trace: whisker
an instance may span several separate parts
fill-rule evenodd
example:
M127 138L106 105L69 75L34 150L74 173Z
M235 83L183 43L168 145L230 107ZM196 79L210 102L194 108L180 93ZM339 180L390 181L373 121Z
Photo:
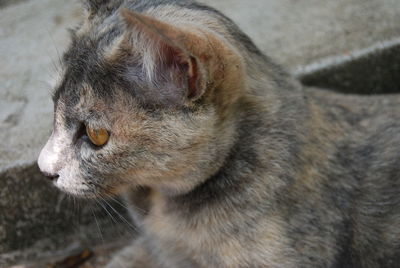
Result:
M98 230L102 240L103 246L103 248L105 248L105 244L103 236L101 232L100 226L98 222L97 218L92 208L91 209L95 219ZM121 267L126 268L126 267L118 258L118 256L113 258L113 261L116 261ZM105 211L106 209L107 215L108 213L113 220L113 218L112 216L108 211L100 202L96 200L96 203L100 204L101 208L102 206Z
M106 200L102 198L106 205L108 205L120 218L122 220L130 227L131 227L131 229L137 232L139 231L136 226L132 225L127 219L116 210L113 208L111 204L106 201Z
M125 229L127 231L124 231L120 228L118 228L118 224L122 223L120 222L118 222L113 215L101 202L97 201L95 202L102 207L110 217L116 230L118 230L119 236L120 237L125 237L129 232L129 236L133 238L136 238L137 236L137 230L136 230L130 226L129 227L131 228Z
M129 211L130 208L112 195L110 194L98 193L100 194L96 195L104 200L104 198L110 199L114 201L120 206L125 209ZM135 205L131 203L129 203L129 207L130 205L131 207L139 212L146 214L148 213L148 211ZM100 184L95 182L92 183L101 189L106 193L108 192L107 188ZM163 220L163 218L157 215L152 214L152 216L154 219ZM137 186L130 186L132 190L134 190L135 191ZM114 188L111 186L107 186L112 189Z
M99 197L109 198L116 202L117 204L126 209L129 210L129 208L120 201L111 195L105 194L100 194ZM133 204L129 204L132 206L137 210L144 213L148 213L147 212L146 210L136 206ZM104 191L107 192L107 189L103 186L97 183L93 183ZM113 187L111 186L107 186L112 189Z
M46 29L52 42L57 55L58 60L58 64L62 65L62 61L59 50L58 49L55 41L53 37L53 36L49 30L50 29ZM58 71L58 67L55 63L56 71Z
M97 201L95 202L100 205L106 212L110 217L114 224L118 224L118 223L115 219L114 217L101 202Z
M121 207L126 209L129 210L128 206L125 205L120 201L116 198L110 195L108 195L103 197L108 198L109 198L116 203L121 206Z
M101 229L96 216L92 207L90 207L90 209L94 217L98 231L100 237L102 241L103 248L105 248L105 244L103 235L101 231Z

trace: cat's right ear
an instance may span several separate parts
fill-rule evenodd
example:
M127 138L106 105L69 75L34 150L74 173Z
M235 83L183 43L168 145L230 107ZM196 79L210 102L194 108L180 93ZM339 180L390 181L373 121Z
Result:
M236 99L236 89L240 84L242 65L240 56L234 48L224 41L213 34L198 28L194 25L180 25L176 23L167 23L150 16L125 9L120 13L126 25L128 47L142 52L143 64L149 79L154 81L161 91L164 90L163 96L167 95L182 104L191 104L205 95L210 95L214 88L218 87L222 84L227 87L229 92L224 93L220 90L213 95L221 94L217 101L223 105ZM175 85L171 89L170 85Z

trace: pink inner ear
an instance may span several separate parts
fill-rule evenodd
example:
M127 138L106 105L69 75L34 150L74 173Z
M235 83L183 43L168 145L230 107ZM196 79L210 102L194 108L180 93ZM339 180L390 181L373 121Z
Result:
M191 55L189 59L190 61L188 73L188 92L187 96L190 100L191 99L198 97L201 92L199 92L198 78L198 71L197 60L192 56Z
M186 55L186 53L179 50L179 48L174 48L168 44L164 44L161 50L163 57L163 65L166 65L167 68L171 68L173 77L174 75L173 80L178 83L183 83L183 86L188 86L186 97L190 99L196 98L199 94L198 85L198 68L197 61L195 57Z

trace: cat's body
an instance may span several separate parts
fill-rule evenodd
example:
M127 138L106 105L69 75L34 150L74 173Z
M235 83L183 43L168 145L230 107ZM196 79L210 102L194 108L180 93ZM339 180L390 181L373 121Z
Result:
M341 95L313 89L304 89L268 60L232 22L214 10L188 1L161 0L157 1L88 1L88 20L75 31L74 42L65 57L64 75L55 95L55 129L39 160L42 171L58 177L55 185L75 195L88 196L122 193L131 205L132 215L142 235L110 263L109 267L387 267L400 266L400 102L400 96L361 97ZM106 129L112 134L103 148L86 145L80 130L82 125ZM146 15L130 12L126 8Z
M198 267L398 267L400 260L399 242L400 230L399 205L400 149L400 124L399 110L400 96L361 97L322 92L312 89L303 92L307 99L303 108L309 110L309 114L300 121L283 120L272 127L263 124L263 114L257 109L247 115L241 127L243 136L223 169L202 186L183 196L167 198L141 190L148 198L136 198L141 195L131 191L130 203L139 208L134 217L150 235L147 246L157 254L150 259L158 259L162 264L166 257L158 251L163 249L177 258L193 259ZM295 134L294 129L289 126L300 122L304 132ZM278 142L284 135L288 135L285 144ZM148 210L149 214L143 217L142 212ZM276 140L270 140L272 135L276 135ZM169 267L181 267L175 263ZM182 267L189 267L185 261ZM129 252L136 250L137 244ZM263 132L270 135L258 135Z

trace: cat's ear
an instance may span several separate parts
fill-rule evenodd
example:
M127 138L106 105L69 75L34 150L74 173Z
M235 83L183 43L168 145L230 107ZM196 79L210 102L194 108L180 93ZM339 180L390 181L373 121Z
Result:
M135 34L134 38L143 38L147 39L145 50L152 54L151 59L144 59L145 68L150 76L164 80L174 83L176 87L182 89L181 94L184 94L183 99L192 101L201 97L205 91L210 79L209 61L210 55L210 43L207 42L205 36L201 36L193 32L181 29L177 27L158 20L149 16L141 14L125 9L120 12L127 26L127 30Z

